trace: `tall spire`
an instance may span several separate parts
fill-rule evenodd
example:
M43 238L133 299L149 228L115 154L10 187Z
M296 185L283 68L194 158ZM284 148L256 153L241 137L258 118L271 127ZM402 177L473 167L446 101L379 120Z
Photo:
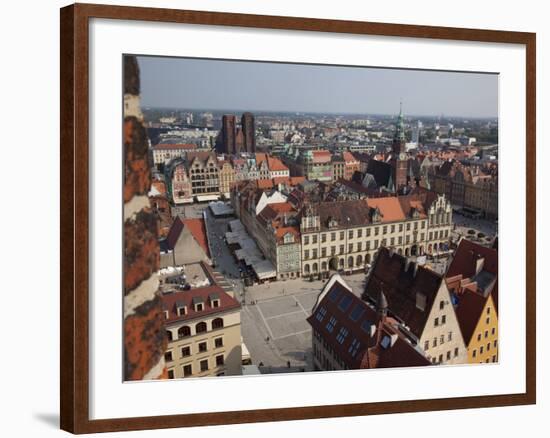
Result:
M405 139L404 118L403 116L402 105L402 101L400 98L400 109L396 124L396 128L394 140L404 141Z

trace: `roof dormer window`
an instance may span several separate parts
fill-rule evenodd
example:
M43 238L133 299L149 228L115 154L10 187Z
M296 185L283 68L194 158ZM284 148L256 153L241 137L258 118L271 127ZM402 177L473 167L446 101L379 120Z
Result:
M216 308L220 307L220 299L218 294L216 293L214 293L209 295L209 299L210 305L212 308Z
M204 299L201 297L194 297L192 300L194 310L196 311L194 312L200 312L204 310Z

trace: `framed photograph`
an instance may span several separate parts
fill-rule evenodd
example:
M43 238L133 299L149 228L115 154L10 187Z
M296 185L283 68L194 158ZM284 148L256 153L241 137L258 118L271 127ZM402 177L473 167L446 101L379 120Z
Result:
M535 34L517 32L82 4L61 8L61 429L83 433L534 404L536 400L535 70Z

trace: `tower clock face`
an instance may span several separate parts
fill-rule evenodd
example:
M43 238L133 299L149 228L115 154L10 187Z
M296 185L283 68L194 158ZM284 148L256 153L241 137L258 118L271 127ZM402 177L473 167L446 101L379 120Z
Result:
M406 160L406 154L402 152L399 155L399 160L404 160L402 161Z

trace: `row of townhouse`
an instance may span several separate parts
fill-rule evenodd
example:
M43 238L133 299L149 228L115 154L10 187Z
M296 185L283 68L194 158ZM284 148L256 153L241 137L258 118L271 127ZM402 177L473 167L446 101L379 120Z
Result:
M234 193L232 200L236 212L250 235L254 237L263 253L277 268L277 278L282 279L304 276L328 277L331 271L354 271L363 269L370 264L376 251L383 246L390 247L400 254L411 256L447 252L452 226L452 212L450 203L444 197L428 191L420 191L408 196L393 196L331 202L308 203L306 198L303 205L296 205L273 191L268 198L273 202L263 204L261 209L257 209L266 193L255 187L240 186Z
M435 254L447 251L452 228L452 211L450 203L443 197L427 191L422 191L412 195L362 199L352 201L330 202L304 206L300 220L302 275L317 275L328 276L330 271L352 271L359 270L370 264L378 248L386 246L405 256L414 256L426 254Z
M267 180L285 178L289 178L289 171L280 160L267 154L243 154L236 156L217 155L213 152L197 152L187 152L181 157L176 158L169 162L165 169L165 178L167 182L170 200L175 204L191 203L196 199L200 201L206 201L216 199L222 196L229 198L231 189L236 182L248 180Z

